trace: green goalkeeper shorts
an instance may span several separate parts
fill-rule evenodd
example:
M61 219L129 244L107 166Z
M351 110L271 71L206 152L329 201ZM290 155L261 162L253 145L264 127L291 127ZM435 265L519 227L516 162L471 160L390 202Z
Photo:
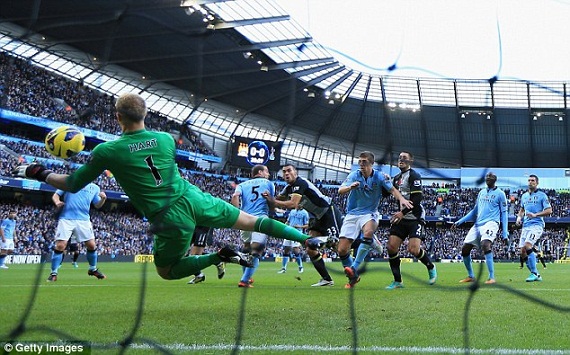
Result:
M154 235L154 258L156 266L165 267L174 264L185 255L190 246L196 224L205 227L226 228L231 228L236 222L240 213L239 209L221 199L214 197L208 193L205 193L195 186L191 185L190 189L178 200L171 206L159 223L155 222Z

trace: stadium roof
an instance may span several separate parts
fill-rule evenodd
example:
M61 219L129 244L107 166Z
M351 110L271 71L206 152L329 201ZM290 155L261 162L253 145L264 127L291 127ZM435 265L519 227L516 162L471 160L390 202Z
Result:
M413 151L423 166L570 167L568 108L568 83L480 80L424 79L372 75L352 69L342 64L272 1L258 0L215 1L211 0L142 0L138 1L94 0L9 0L0 2L1 34L40 46L44 52L70 47L89 54L83 61L89 64L88 69L78 74L85 81L113 67L121 67L140 74L146 92L165 84L187 92L185 99L190 110L180 110L176 116L181 120L187 119L198 127L212 129L213 123L203 112L210 99L229 107L222 122L214 124L225 135L247 135L245 128L255 127L276 140L292 139L340 153L338 160L346 155L348 167L353 156L362 150L371 150L389 161L401 150ZM314 163L324 158L314 151L307 156ZM35 53L18 53L24 57L34 59ZM12 31L10 25L17 25L20 31ZM262 117L270 118L271 123L265 122Z

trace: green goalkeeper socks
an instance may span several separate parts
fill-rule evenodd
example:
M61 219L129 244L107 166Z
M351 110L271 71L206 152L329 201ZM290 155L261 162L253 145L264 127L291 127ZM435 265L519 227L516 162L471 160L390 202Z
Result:
M298 242L303 243L311 237L302 233L296 229L281 222L272 219L267 217L261 217L257 219L254 227L255 231L263 233L276 238L292 240Z
M171 266L169 276L171 280L179 279L193 275L197 272L210 266L219 264L221 261L217 253L210 253L212 254L198 255L191 255L183 258Z

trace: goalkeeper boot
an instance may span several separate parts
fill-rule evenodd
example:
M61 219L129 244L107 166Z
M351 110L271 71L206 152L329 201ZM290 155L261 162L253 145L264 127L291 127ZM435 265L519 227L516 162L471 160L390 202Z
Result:
M206 278L204 274L202 273L199 274L194 276L188 283L189 284L196 284L202 282L204 282Z
M221 249L217 253L219 257L222 262L226 262L238 264L245 267L253 267L252 259L251 255L248 255L237 251L227 246L226 246Z
M538 281L539 277L536 275L537 274L531 273L528 278L526 278L525 282L531 282Z
M224 277L225 273L225 264L222 262L220 262L220 263L216 265L217 271L217 273L218 279L222 279Z
M97 269L93 270L88 270L88 275L90 276L94 276L98 279L106 279L106 276Z

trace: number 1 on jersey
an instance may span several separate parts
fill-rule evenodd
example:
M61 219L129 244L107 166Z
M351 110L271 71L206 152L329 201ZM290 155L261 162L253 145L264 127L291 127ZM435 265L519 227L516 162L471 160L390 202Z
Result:
M153 160L152 155L145 157L145 161L151 172L156 183L156 186L160 186L162 184L163 180L158 170L154 164Z

